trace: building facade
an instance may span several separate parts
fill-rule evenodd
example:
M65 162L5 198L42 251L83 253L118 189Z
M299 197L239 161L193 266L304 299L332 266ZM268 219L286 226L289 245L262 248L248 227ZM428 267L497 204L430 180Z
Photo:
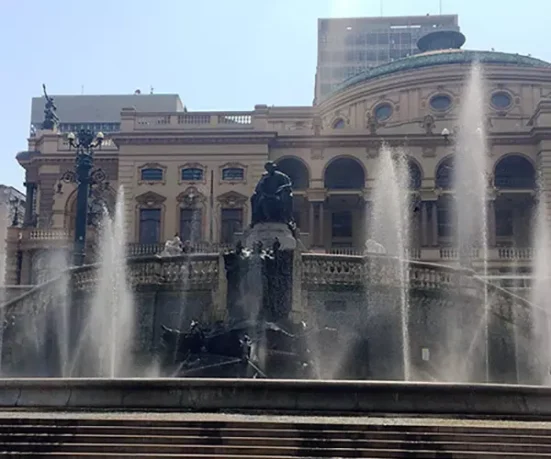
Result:
M411 175L410 192L418 211L410 213L412 237L408 257L439 263L456 263L458 254L453 245L451 208L454 143L462 94L473 61L482 63L485 77L488 144L488 216L489 270L502 272L513 269L530 269L532 253L530 223L535 201L537 176L546 192L551 188L551 64L531 57L495 52L476 52L458 49L431 50L361 72L317 105L302 107L269 107L262 104L247 112L145 112L126 106L120 113L120 131L111 133L103 148L96 152L96 166L102 168L108 177L111 202L119 187L123 186L128 238L133 254L150 253L177 233L200 249L211 250L234 242L250 221L250 196L267 160L273 160L293 179L295 212L303 247L308 250L343 253L360 253L366 240L379 153L383 143L407 151ZM37 228L26 218L26 228L11 236L23 258L23 273L18 278L12 266L11 276L32 284L33 256L50 247L71 247L75 215L76 190L74 184L59 182L63 172L73 167L74 155L60 132L39 131L29 139L29 149L16 157L26 171L27 197L36 207L27 206L28 215L38 214Z
M318 50L316 76L315 101L319 102L337 88L347 79L370 68L382 65L403 58L420 53L417 43L420 38L437 29L459 31L458 15L428 15L426 16L380 17L318 19Z
M123 107L132 106L141 111L154 112L181 111L185 110L179 96L174 94L143 94L137 89L134 94L110 95L54 95L57 114L60 119L58 131L62 133L75 132L81 129L90 129L97 132L109 133L119 131L120 127L120 112ZM33 97L31 107L31 136L41 129L45 106L46 97Z

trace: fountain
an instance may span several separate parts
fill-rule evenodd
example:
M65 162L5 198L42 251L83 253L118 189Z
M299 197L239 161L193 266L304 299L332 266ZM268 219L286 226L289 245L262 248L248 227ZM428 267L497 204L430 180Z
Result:
M456 221L457 252L460 266L471 270L476 260L482 260L482 276L487 276L488 245L487 238L487 193L488 185L487 159L488 155L485 130L485 94L481 67L475 63L472 68L462 96L462 103L459 118L459 130L455 147L453 174L455 194L454 198ZM463 359L463 364L453 364L450 369L455 381L488 380L488 362L479 362L476 355L487 355L489 302L486 289L483 301L483 312L481 317L459 318L462 325L461 330L448 330L448 337L454 342L449 344L456 359ZM468 355L469 359L464 359L464 355Z
M407 381L411 379L409 323L409 289L408 268L406 263L402 261L410 244L410 216L409 173L407 158L403 151L396 152L385 146L381 150L379 156L379 165L374 187L372 214L368 223L371 245L378 244L383 248L386 254L398 258L394 273L395 295L386 296L386 301L376 300L369 316L369 320L385 323L393 322L396 314L390 304L397 302L399 306L398 314L400 318L402 362L403 370L402 378ZM380 270L376 257L371 265L371 269ZM366 250L371 250L367 243ZM379 259L384 262L384 258Z
M551 237L549 229L549 217L545 191L540 189L540 193L534 219L534 229L533 238L534 254L531 295L530 299L532 303L541 307L541 311L533 310L532 320L533 336L537 351L530 356L532 361L526 366L531 366L532 370L537 369L537 383L550 385L551 381L550 370L551 342L550 338L551 328L550 318L551 312Z
M100 256L101 263L98 269L98 281L92 298L90 311L85 321L84 332L80 337L76 354L73 360L73 367L79 366L78 374L112 378L133 375L132 358L133 335L135 324L133 296L128 285L126 266L126 247L124 205L124 192L121 186L118 192L114 220L111 220L106 211L101 231Z

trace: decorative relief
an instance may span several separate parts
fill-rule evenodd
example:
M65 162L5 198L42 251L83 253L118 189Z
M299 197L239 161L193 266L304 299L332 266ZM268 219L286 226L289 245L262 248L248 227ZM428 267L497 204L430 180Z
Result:
M374 159L378 157L379 155L379 149L374 148L370 147L366 147L365 152L366 150L366 155L368 159Z
M422 150L422 156L425 157L436 157L436 148L434 147L424 147Z
M375 135L377 133L377 129L379 125L377 120L370 112L367 116L366 121L366 127L369 131L371 135Z
M433 116L431 115L426 115L423 120L422 125L427 135L433 135L434 133L433 131L435 127L435 121Z
M160 184L164 185L166 182L166 173L167 167L159 163L148 163L143 165L138 168L138 185L145 184L151 185L156 184ZM151 179L147 179L147 177L143 178L143 175L145 170L152 170L150 171L159 170L160 172L160 179L156 179L152 173L151 175Z
M162 204L166 201L166 197L163 196L151 191L147 192L140 195L135 198L137 202L140 206L147 207L154 207L158 206Z
M320 160L324 158L324 149L322 148L312 148L310 152L310 158L313 160Z
M314 132L314 136L319 136L321 133L322 125L322 121L320 117L318 116L317 116L313 118L312 124L312 128Z
M217 199L220 205L225 208L240 208L244 206L247 202L248 198L242 194L232 191L219 195Z
M178 195L176 199L182 206L190 208L195 207L205 202L206 198L196 187L190 186Z

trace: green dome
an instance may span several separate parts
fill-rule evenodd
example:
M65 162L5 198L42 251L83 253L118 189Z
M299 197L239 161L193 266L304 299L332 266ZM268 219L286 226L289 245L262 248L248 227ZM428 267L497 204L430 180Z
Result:
M428 52L396 60L387 64L368 69L346 80L338 87L333 92L327 95L330 97L338 93L355 85L366 81L400 72L409 71L434 66L452 64L470 64L474 62L479 62L483 64L490 64L538 68L547 68L551 69L551 64L542 60L517 54L489 51L478 51L455 49L447 49Z

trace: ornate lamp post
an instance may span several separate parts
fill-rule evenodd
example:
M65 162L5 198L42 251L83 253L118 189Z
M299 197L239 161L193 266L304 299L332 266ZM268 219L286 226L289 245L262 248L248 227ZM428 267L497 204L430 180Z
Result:
M76 183L77 187L77 196L75 226L74 243L73 262L75 266L80 266L84 263L86 242L86 234L88 222L88 199L92 185L105 181L105 174L101 169L93 170L94 160L94 149L101 147L104 137L102 132L95 134L91 130L83 129L76 134L70 132L67 137L70 148L75 148L76 152L75 165L75 170L65 172L62 177L62 181Z

